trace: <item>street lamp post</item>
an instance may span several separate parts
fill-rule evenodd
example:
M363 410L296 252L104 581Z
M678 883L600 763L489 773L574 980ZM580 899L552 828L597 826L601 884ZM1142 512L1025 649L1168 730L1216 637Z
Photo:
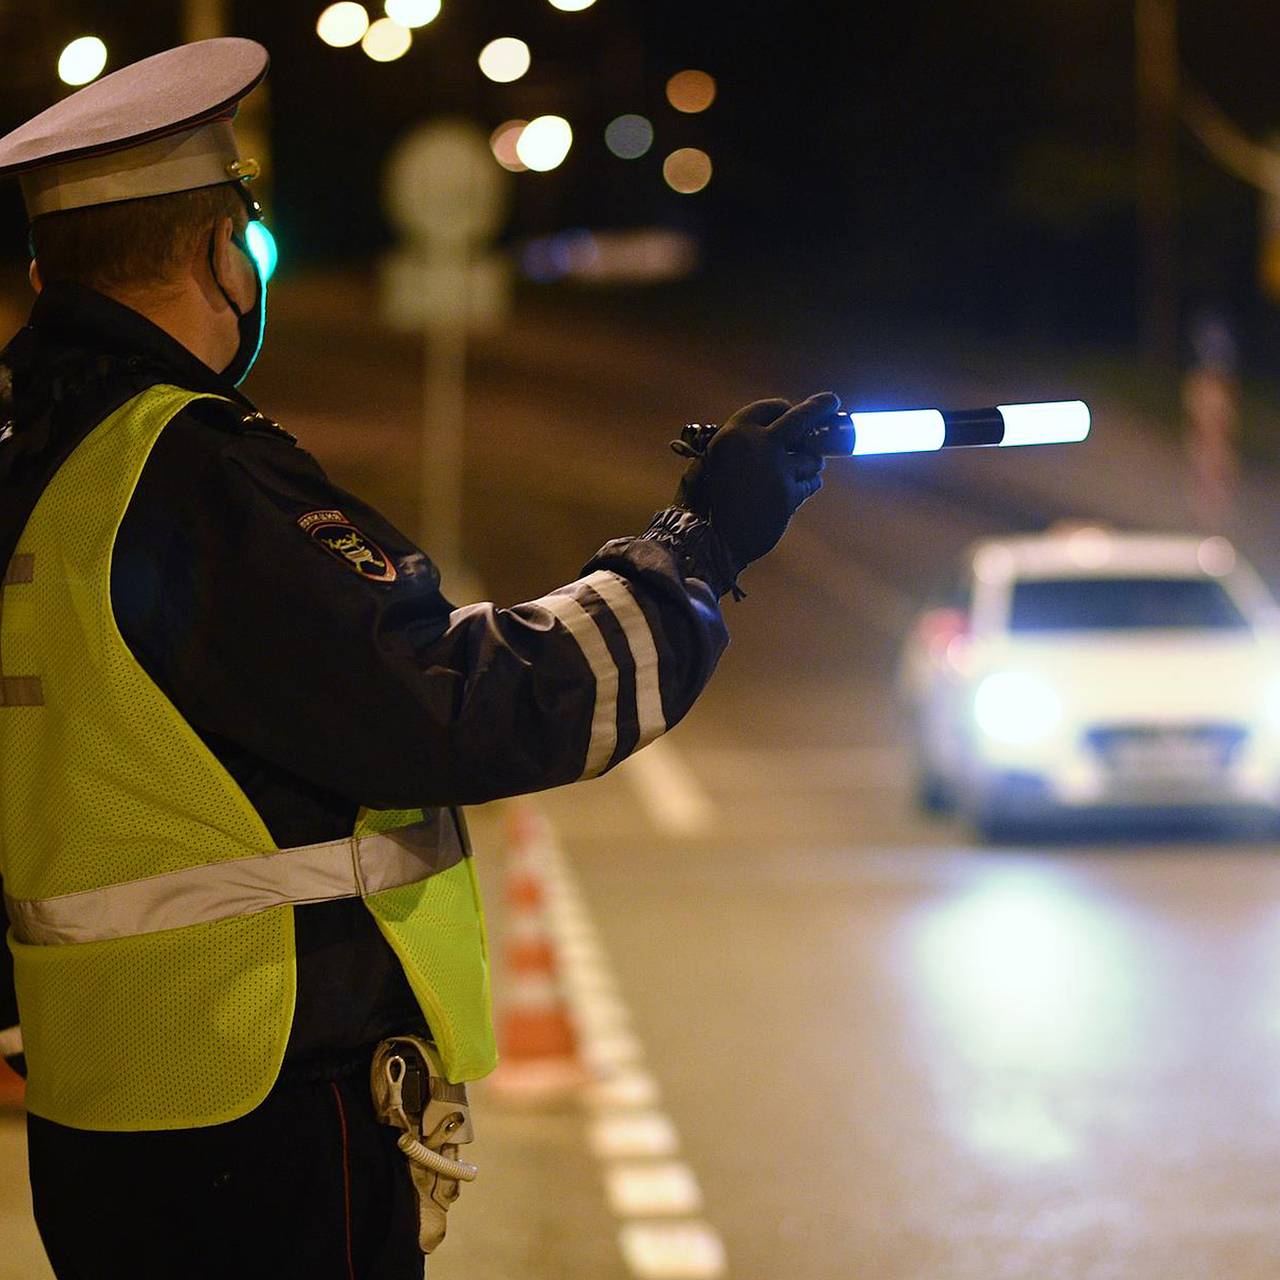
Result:
M1177 144L1178 134L1178 68L1176 0L1135 0L1135 59L1138 130L1138 207L1141 242L1141 322L1143 353L1149 364L1169 365L1176 362L1178 347Z

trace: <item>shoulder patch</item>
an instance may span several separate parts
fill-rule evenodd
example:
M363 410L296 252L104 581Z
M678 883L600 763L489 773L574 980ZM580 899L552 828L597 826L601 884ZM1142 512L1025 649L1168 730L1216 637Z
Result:
M341 511L334 509L310 511L297 518L296 524L323 548L361 576L371 581L389 583L397 579L396 567L378 545L349 521Z

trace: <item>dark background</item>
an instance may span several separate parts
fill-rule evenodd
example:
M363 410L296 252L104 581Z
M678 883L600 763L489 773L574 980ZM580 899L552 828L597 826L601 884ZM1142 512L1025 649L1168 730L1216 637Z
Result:
M1052 343L1137 344L1137 255L1133 6L1118 0L979 0L871 5L601 0L584 13L560 13L541 0L451 0L398 63L374 64L357 49L330 50L314 35L320 0L241 3L233 5L235 31L262 40L272 52L273 219L291 265L373 257L391 238L376 197L379 167L393 139L415 120L441 112L468 114L487 126L552 110L572 120L576 142L565 165L550 174L520 174L509 240L568 226L676 225L696 231L704 247L703 286L748 308L802 298L841 317L850 312L908 328L924 325ZM1271 373L1276 325L1257 285L1259 194L1218 170L1184 134L1180 157L1180 284L1185 312L1210 303L1233 314L1254 372ZM158 0L0 0L0 131L12 127L66 91L53 73L58 51L77 34L97 32L110 48L109 70L180 41L180 6ZM1280 45L1280 8L1227 0L1184 0L1179 17L1183 70L1256 138L1280 124L1273 51ZM534 49L533 70L513 86L492 85L475 68L478 48L500 33L521 35ZM699 196L676 196L661 183L661 157L680 144L705 147L716 165L713 181ZM690 65L714 74L720 94L708 113L682 117L663 101L666 77ZM652 117L658 142L641 161L618 161L603 146L603 125L626 110ZM24 226L15 184L7 184L0 203L4 251L18 260Z

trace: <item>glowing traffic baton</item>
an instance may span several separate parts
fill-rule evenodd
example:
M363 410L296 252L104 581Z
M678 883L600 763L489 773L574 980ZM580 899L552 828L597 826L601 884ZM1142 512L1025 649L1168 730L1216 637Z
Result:
M1013 446L1080 442L1089 435L1091 414L1083 400L1008 405L964 410L917 409L834 414L832 421L809 430L800 447L805 451L833 457L925 452L957 447ZM692 423L682 428L678 451L689 456L703 453L719 425Z

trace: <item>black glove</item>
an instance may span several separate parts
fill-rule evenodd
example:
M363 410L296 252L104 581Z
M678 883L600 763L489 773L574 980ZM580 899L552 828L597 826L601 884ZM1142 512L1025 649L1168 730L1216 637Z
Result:
M821 487L822 456L796 450L808 430L830 419L841 403L836 395L828 392L815 394L794 407L783 399L759 400L739 410L715 432L704 455L689 463L676 495L677 505L708 518L728 547L738 572L776 546L796 508Z

